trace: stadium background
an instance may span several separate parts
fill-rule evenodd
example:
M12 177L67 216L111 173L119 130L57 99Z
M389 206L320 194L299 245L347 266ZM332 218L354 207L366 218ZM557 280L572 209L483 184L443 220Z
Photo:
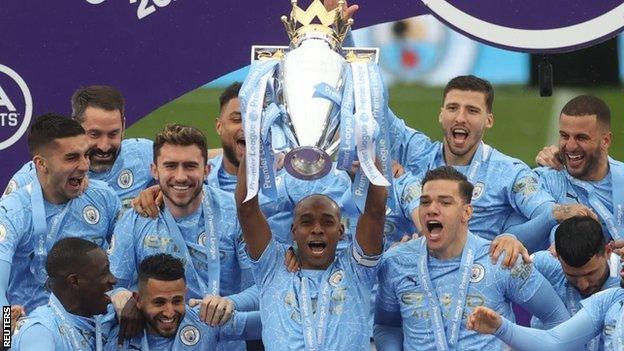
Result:
M485 141L505 153L521 159L530 165L534 165L534 156L545 145L556 143L558 135L557 118L562 105L576 95L586 93L602 97L611 108L613 140L609 155L620 160L624 159L624 102L621 85L601 86L601 81L592 81L591 85L568 87L556 84L552 97L540 97L537 87L531 85L531 58L528 54L506 51L475 42L449 29L430 16L422 16L398 22L381 24L355 31L354 35L357 46L369 46L382 48L380 62L389 88L390 106L397 115L405 119L408 125L425 133L433 139L441 138L441 131L437 119L441 103L442 86L452 77L461 74L474 74L489 80L495 85L495 97L493 111L495 118L494 127L485 133ZM126 132L126 137L143 137L151 139L164 124L172 121L197 126L206 133L210 147L219 147L219 140L214 129L214 122L219 113L218 97L222 88L234 81L243 81L248 68L241 68L184 95L161 107L133 125ZM619 63L619 81L624 80L624 40L621 36L616 39L619 48L612 54ZM572 73L566 69L559 69L555 66L555 84L564 75ZM597 62L604 58L596 57Z

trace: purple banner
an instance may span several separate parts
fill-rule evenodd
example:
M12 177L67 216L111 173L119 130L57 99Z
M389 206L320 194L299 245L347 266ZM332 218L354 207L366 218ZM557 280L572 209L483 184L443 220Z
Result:
M284 45L288 41L279 17L290 12L290 0L221 2L182 0L85 0L60 1L40 0L3 0L0 11L3 22L0 44L0 184L0 191L11 176L28 158L24 135L32 116L51 111L70 114L70 95L79 87L94 84L106 84L118 87L126 97L128 125L164 104L228 72L248 64L251 44ZM403 0L399 1L361 1L354 28L419 15L432 11L445 22L474 38L497 46L526 51L560 51L590 44L620 32L624 16L624 0L587 1L583 0L524 0L486 0L480 1L458 0ZM309 1L301 1L301 6L306 7Z
M248 64L252 44L285 44L289 41L279 17L290 12L290 1L228 1L224 2L181 0L85 0L60 1L39 0L3 0L0 6L0 16L3 20L0 48L0 185L0 192L15 171L29 159L24 134L32 116L52 111L70 115L70 96L78 87L93 84L106 84L118 87L126 97L128 125L164 104L228 72ZM426 13L425 8L420 1L370 2L361 1L355 24L356 28ZM301 1L301 6L307 6L308 1Z
M506 49L528 52L565 52L589 46L613 36L624 28L624 0L604 0L598 1L576 0L482 0L478 1L466 0L422 0L428 7L431 13L453 28L477 40Z

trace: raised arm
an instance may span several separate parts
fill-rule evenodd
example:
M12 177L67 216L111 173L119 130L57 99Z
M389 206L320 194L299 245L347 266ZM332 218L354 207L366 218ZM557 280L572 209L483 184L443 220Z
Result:
M238 219L241 226L244 240L246 244L251 259L258 260L271 240L271 230L265 217L260 208L257 195L248 201L243 202L247 194L246 167L246 158L243 154L238 168L237 183L235 195Z
M380 255L383 250L383 238L385 218L386 204L388 191L386 187L380 186L376 186L371 183L368 189L364 212L358 220L355 237L364 254L370 256Z

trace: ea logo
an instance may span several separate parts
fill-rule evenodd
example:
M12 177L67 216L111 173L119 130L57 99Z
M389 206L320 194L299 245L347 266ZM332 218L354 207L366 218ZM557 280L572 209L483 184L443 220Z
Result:
M6 149L18 141L24 134L29 126L32 115L32 110L33 106L31 94L25 82L20 75L10 68L4 65L0 65L0 150Z

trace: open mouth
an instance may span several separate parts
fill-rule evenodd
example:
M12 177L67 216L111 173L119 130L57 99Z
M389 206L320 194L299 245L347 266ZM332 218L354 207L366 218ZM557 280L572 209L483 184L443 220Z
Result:
M455 141L459 143L464 143L466 140L469 134L467 130L462 128L455 128L452 130L452 134Z
M68 184L72 187L76 188L80 188L84 179L84 176L80 176L82 177L72 177L68 179Z
M189 184L176 184L171 186L171 188L176 192L178 192L183 193L188 191L191 187Z
M157 320L161 327L161 329L168 330L172 330L176 328L177 326L177 318L175 317L168 318L162 317Z
M427 231L428 230L432 239L438 239L443 228L442 222L434 220L430 220L426 222Z
M584 154L580 153L566 153L566 162L568 165L575 166L579 165L584 159Z
M315 241L311 241L307 244L311 252L316 255L321 255L324 251L328 244L324 242L319 240L313 240Z
M244 137L245 136L241 136L237 138L236 137L235 143L236 141L236 148L237 152L241 154L244 153L244 152L246 148L246 141Z
M97 159L106 160L111 159L114 155L114 153L112 152L104 153L98 152L94 152L96 153L92 153L92 156Z

